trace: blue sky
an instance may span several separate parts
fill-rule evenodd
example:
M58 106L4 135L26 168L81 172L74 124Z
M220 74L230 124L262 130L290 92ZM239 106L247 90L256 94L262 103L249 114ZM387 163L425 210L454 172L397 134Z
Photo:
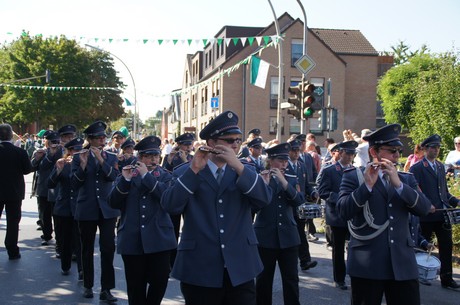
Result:
M131 41L141 39L197 39L213 37L224 25L265 26L273 21L273 15L267 0L162 0L132 0L128 1L112 0L81 0L77 1L55 0L0 0L0 42L18 37L22 30L28 30L32 35L41 34L45 36L64 35L70 38L79 36L98 38L108 37L127 38ZM445 52L460 49L460 0L443 0L433 1L395 0L379 1L349 0L309 1L301 0L307 12L307 26L314 28L347 29L360 30L377 51L389 51L402 40L414 50L426 43L432 52ZM139 113L142 119L152 116L169 104L169 98L162 95L181 87L186 54L195 52L201 48L197 46L145 45L141 43L96 43L92 41L88 43L111 52L121 58L131 71L136 84ZM296 0L271 0L277 16L287 12L295 18L304 19ZM116 68L126 85L125 96L132 101L134 93L132 83L126 68L115 59Z

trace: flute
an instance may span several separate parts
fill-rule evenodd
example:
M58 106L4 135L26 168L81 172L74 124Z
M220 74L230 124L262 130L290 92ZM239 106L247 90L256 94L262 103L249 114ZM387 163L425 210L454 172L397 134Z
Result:
M210 149L206 147L202 146L198 148L200 149L199 150L204 152L208 152L214 154L220 154L223 153L214 149Z

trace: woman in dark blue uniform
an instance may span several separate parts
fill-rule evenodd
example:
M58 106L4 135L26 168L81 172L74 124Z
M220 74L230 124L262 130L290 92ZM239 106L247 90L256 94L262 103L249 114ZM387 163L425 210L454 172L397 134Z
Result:
M134 148L139 153L136 167L127 164L122 170L122 175L118 177L109 195L109 203L112 208L121 209L121 217L118 229L117 240L117 252L122 255L125 271L129 304L135 305L160 304L166 291L170 269L169 263L171 250L176 248L176 241L172 223L169 215L160 204L160 199L164 191L168 187L171 176L168 172L159 166L161 140L154 136L149 136L140 141Z
M297 265L298 257L298 247L301 243L294 217L293 209L300 205L304 202L304 197L301 193L296 175L284 175L288 163L290 143L282 143L266 150L268 157L267 163L269 170L260 174L273 190L273 198L270 204L259 211L254 224L255 233L259 242L258 249L265 269L256 278L256 296L258 305L272 305L272 290L275 267L277 261L281 272L283 288L284 304L288 305L299 304L299 281Z

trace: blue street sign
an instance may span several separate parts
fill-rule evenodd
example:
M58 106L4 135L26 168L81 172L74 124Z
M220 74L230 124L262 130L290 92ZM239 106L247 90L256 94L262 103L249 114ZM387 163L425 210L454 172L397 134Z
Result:
M211 108L219 108L219 98L217 97L212 97L211 100Z

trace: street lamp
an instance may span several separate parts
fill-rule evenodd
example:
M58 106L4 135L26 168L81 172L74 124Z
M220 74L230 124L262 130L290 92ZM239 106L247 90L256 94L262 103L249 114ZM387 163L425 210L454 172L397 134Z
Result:
M124 66L127 70L131 78L133 84L134 96L134 108L133 129L133 139L136 140L137 136L137 103L136 88L134 79L132 74L130 70L127 65L123 62L123 60L114 54L106 50L87 44L84 45L88 47L101 52L105 52L108 53L119 60Z
M278 92L277 115L277 123L276 136L278 140L278 141L282 142L281 139L281 107L283 88L283 47L282 42L280 42L278 48L279 69L278 82ZM281 37L281 33L277 17L272 4L270 0L268 0L270 6L274 17L274 21L277 35L279 37Z

